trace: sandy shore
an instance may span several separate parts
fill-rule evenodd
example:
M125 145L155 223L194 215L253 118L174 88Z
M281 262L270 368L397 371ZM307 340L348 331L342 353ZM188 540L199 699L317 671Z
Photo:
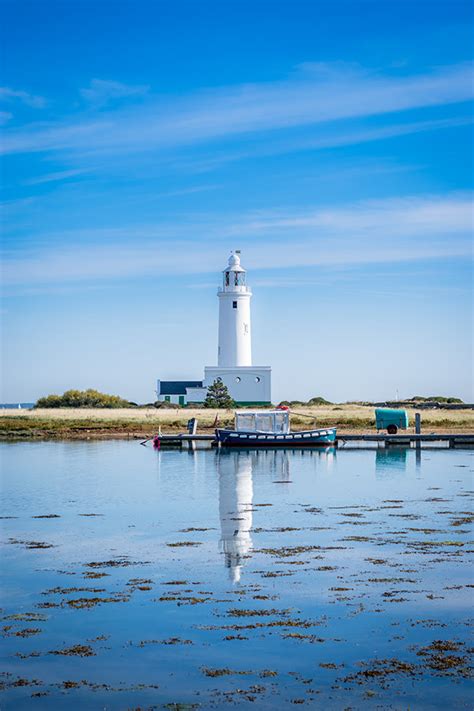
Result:
M198 418L198 432L210 432L215 426L216 416L221 427L233 424L233 411L198 409L157 409L153 408L103 409L74 408L70 409L48 409L28 410L8 409L0 410L0 439L59 438L82 439L114 437L144 438L154 435L160 428L163 433L185 432L188 419L194 417ZM336 426L341 433L374 433L374 408L355 405L332 405L328 406L295 408L292 412L292 429L306 429L314 426ZM422 432L474 433L474 410L454 410L422 410ZM409 410L411 428L407 431L413 431L415 410Z

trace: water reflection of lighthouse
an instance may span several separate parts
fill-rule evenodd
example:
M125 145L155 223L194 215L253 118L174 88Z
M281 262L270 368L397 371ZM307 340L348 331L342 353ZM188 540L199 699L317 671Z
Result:
M225 556L225 564L229 571L232 582L236 583L240 581L243 560L250 552L252 545L251 533L252 523L252 507L253 495L252 466L254 453L248 452L219 452L217 456L217 469L219 480L219 508L221 528L221 539L220 544Z

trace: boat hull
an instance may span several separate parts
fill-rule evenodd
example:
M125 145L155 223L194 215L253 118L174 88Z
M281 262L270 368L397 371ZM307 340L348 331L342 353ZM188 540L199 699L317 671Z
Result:
M234 430L216 429L216 441L222 446L228 447L249 448L259 448L263 447L270 448L276 447L291 448L316 447L322 446L325 447L334 445L336 438L336 428L325 428L323 429L302 431L283 434L244 432Z

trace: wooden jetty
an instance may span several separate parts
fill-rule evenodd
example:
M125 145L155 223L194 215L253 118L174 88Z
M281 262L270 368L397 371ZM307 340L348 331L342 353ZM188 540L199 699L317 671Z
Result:
M394 435L384 434L343 434L337 436L337 446L344 446L346 442L370 442L383 443L387 446L394 445L400 445L411 446L412 444L419 445L425 443L446 442L450 448L458 446L474 446L474 434L456 433L428 433L398 434Z
M464 447L474 447L474 434L456 433L397 434L393 435L375 433L373 434L348 434L342 433L337 435L336 446L342 448L349 444L359 444L374 443L390 446L394 445L410 447L414 445L418 447L424 444L446 443L449 448ZM175 433L177 434L159 434L159 447L180 447L184 444L191 446L199 443L217 446L215 433L203 434Z

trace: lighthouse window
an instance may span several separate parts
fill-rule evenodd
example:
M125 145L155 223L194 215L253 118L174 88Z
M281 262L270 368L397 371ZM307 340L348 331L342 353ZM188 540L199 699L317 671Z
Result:
M233 301L233 308L236 309L237 309L237 301Z
M229 276L230 278L229 272L225 272L225 285L228 286L229 286L230 280Z

